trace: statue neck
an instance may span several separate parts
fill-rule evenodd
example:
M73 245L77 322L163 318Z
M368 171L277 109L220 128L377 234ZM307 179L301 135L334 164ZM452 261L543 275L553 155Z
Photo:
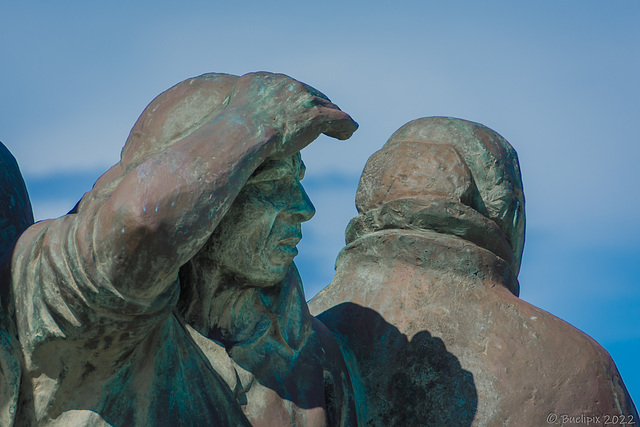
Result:
M194 300L194 295L181 295L181 300L189 304L178 304L178 309L186 322L204 336L221 344L235 363L256 377L260 384L275 391L281 398L295 401L301 382L310 381L316 384L322 381L322 369L320 365L309 362L317 359L321 351L318 347L319 341L314 339L312 318L308 310L297 269L292 263L284 279L276 285L262 288L246 287L235 278L222 274L214 268L199 268L200 276L196 277L198 283L187 286L182 283L182 289L201 289ZM181 274L181 279L194 278L186 274Z
M519 284L515 273L508 262L489 250L460 237L428 230L385 229L363 235L350 243L341 251L336 264L337 272L362 268L367 269L369 277L384 277L391 269L395 269L400 265L409 267L413 273L415 269L429 272L429 277L435 277L433 287L453 286L470 290L476 289L480 286L485 287L502 286L518 297L519 292Z
M434 195L399 199L383 203L376 208L363 213L352 219L346 230L346 239L348 243L374 232L385 230L402 230L424 232L434 232L440 235L453 237L464 240L480 248L488 250L506 262L517 276L519 269L519 257L515 256L512 248L500 227L492 220L471 207L452 199Z
M286 347L291 352L296 352L302 347L311 330L311 321L297 270L293 262L284 279L276 285L262 288L246 286L235 277L223 273L208 260L196 260L184 267L180 277L182 293L178 305L178 310L187 323L203 335L220 342L230 351L235 347L240 348L253 346L265 340L274 341L277 345Z

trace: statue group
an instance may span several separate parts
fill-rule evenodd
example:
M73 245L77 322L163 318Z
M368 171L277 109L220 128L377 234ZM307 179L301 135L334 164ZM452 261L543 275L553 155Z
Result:
M303 224L316 212L301 184L305 171L299 151L322 134L347 140L358 125L320 92L287 76L256 72L239 77L223 74L207 74L183 81L155 98L136 122L124 146L120 161L105 173L65 217L34 223L28 194L14 158L0 143L0 345L0 425L219 426L419 426L534 426L561 423L563 416L609 416L626 423L638 422L638 413L609 354L590 337L550 314L519 299L518 273L524 244L524 197L517 155L509 143L493 131L477 123L445 117L422 118L403 125L366 163L356 195L358 213L346 229L346 245L338 256L334 281L307 304L294 262Z

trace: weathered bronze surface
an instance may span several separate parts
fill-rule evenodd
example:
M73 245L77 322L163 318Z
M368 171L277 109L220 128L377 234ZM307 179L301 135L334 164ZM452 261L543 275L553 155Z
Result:
M120 161L105 173L67 216L34 224L29 199L14 157L0 144L0 425L352 426L356 425L521 426L554 424L562 414L618 415L638 422L637 413L610 355L591 338L559 319L519 299L518 275L523 251L525 223L524 197L517 155L507 140L484 126L459 119L436 117L415 120L400 128L366 164L356 196L358 214L346 228L347 246L339 253L334 281L307 305L294 262L303 223L316 212L301 184L305 169L299 151L322 133L347 140L358 125L317 90L284 75L253 73L241 77L209 73L180 83L155 98L137 120L123 149Z
M356 198L359 214L347 227L347 245L339 255L333 282L309 303L310 309L337 336L352 371L361 425L532 426L561 424L563 415L616 416L618 420L637 420L637 412L609 354L590 337L552 315L519 299L518 273L524 242L524 200L517 155L506 139L482 125L458 119L435 117L413 120L394 133L384 147L370 158L362 174Z
M9 185L17 189L4 217L14 221L3 227L3 247L11 255L5 258L2 346L2 425L226 425L355 425L355 406L348 373L338 346L324 326L309 314L297 270L292 262L300 236L300 224L315 213L300 183L304 170L298 151L322 133L346 140L358 125L318 91L284 75L257 73L243 76L208 74L184 81L157 97L143 112L124 146L121 161L105 173L70 214L58 219L40 222L24 230L32 221L27 196L16 167L9 176Z

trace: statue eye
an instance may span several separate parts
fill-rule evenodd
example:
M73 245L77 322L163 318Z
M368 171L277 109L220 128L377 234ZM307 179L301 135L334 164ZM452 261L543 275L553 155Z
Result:
M260 181L262 182L257 182L254 184L256 188L260 193L265 194L269 194L273 192L276 188L277 186L276 181Z

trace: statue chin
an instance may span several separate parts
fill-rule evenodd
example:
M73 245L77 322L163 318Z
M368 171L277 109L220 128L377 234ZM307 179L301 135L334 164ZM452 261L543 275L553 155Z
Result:
M235 271L233 280L235 281L234 286L241 288L269 288L278 285L285 277L291 263L284 265L275 265L270 269L264 269L260 271L251 272L251 274L236 272Z

